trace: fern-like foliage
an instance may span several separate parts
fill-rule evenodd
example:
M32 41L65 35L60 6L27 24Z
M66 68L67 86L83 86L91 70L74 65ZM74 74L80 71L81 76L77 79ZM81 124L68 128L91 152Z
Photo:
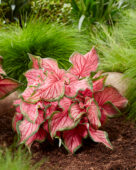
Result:
M69 27L65 27L59 26L56 24L47 24L41 20L32 20L27 23L23 25L23 28L21 28L17 25L8 27L8 29L4 29L0 31L0 55L3 56L3 67L8 76L12 77L13 78L22 82L24 82L23 74L28 68L29 60L28 53L43 57L49 57L57 59L58 63L61 68L67 68L71 65L70 64L68 60L70 55L75 51L79 51L79 52L83 53L87 52L90 48L89 44L85 36L79 35L79 34L76 30L72 29Z
M125 77L128 77L130 80L130 82L128 90L126 93L126 95L130 102L129 113L129 117L134 119L136 120L136 68L136 21L135 23L136 17L136 12L132 11L127 11L118 24L111 29L113 30L109 30L106 26L101 26L95 33L91 33L91 39L92 43L96 46L99 52L101 59L100 58L101 62L100 68L106 71L111 71L120 72L124 73Z

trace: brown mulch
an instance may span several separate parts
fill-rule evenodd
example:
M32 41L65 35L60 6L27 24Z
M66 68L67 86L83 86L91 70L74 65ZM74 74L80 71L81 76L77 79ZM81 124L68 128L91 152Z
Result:
M57 141L52 145L45 142L41 144L35 143L32 147L33 158L33 162L37 162L43 158L46 158L45 163L41 166L41 170L47 169L52 170L135 170L136 168L136 125L131 122L125 120L125 117L120 117L118 118L110 119L103 128L109 134L109 138L114 148L113 150L106 148L103 144L97 143L92 142L90 139L84 140L82 148L78 150L76 154L72 155L67 153L63 146L59 148ZM0 114L0 146L5 145L9 146L13 142L14 134L12 130L11 124L12 120L11 118L13 115L13 111L9 112L11 113Z

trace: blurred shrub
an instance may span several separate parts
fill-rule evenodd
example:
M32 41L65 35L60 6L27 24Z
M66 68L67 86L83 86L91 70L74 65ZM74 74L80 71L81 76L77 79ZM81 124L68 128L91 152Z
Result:
M22 26L22 19L26 21L26 16L33 15L44 18L44 20L50 22L55 22L53 21L60 23L71 24L78 23L80 29L83 23L84 27L89 26L90 28L90 24L94 24L98 22L110 24L114 23L119 18L121 10L127 7L128 8L135 8L136 6L136 0L1 0L0 3L0 17L3 23L7 23L15 21L19 21Z
M125 1L121 0L71 0L72 12L73 17L77 20L79 21L78 24L79 31L81 29L82 25L83 24L90 27L90 24L94 24L98 22L103 23L110 24L110 25L114 23L119 17L120 13L121 10L126 7L126 5Z
M28 15L30 13L31 9L31 0L1 0L0 5L0 17L2 21L3 19L3 23L9 23L14 21L18 21L21 23L19 24L23 24L21 22L22 17Z
M128 7L134 9L136 8L136 0L124 0Z
M69 0L36 0L31 2L32 6L31 6L33 13L44 18L44 20L48 21L49 22L55 22L53 21L60 23L69 23L70 19L71 9L71 5Z

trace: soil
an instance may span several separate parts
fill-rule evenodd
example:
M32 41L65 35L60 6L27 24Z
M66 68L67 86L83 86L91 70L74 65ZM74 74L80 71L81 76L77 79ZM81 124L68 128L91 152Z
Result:
M84 140L82 148L78 150L76 154L72 155L73 154L68 154L66 150L62 147L58 148L58 143L56 142L52 145L46 142L42 143L43 144L35 143L33 144L32 149L33 157L31 161L36 162L44 158L45 158L45 162L43 164L40 169L43 170L135 170L136 168L136 126L134 123L127 121L123 115L122 117L111 119L107 121L103 128L109 134L109 138L114 148L113 150L106 148L103 144L99 143L95 143L88 139ZM8 146L13 143L13 140L15 135L12 129L11 125L14 109L10 113L0 114L0 146L4 145Z

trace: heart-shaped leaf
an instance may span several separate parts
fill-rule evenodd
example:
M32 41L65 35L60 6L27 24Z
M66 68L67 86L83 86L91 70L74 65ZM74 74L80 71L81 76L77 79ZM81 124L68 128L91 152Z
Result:
M91 104L88 105L87 112L89 114L87 114L90 124L96 129L98 129L101 125L100 120L101 114L97 104L93 101L89 101L91 100L87 101Z
M35 122L37 118L39 113L38 109L42 108L43 109L44 108L42 103L40 102L39 102L35 104L30 104L22 101L20 107L21 109L21 113L25 116L27 120L33 122L31 123L35 123Z
M53 137L55 136L57 131L63 131L74 128L78 123L79 121L74 122L74 120L70 118L67 112L55 112L52 116L49 123L50 131L51 136Z
M94 98L97 102L99 105L100 106L101 106L107 102L110 102L114 105L119 108L124 108L127 104L128 103L127 99L120 94L114 87L108 86L110 87L105 87L104 90L94 93Z
M75 128L71 130L65 131L64 131L63 135L64 141L64 145L68 151L71 151L69 152L74 153L81 147L82 143L82 139L87 137L88 133L86 125L79 125Z
M72 82L68 85L65 85L65 95L68 97L72 97L72 98L76 97L79 91L83 91L87 89L90 89L90 85L88 81L88 79L83 79L81 80L77 80Z
M90 72L95 71L96 71L98 64L98 57L94 48L92 50L85 55L84 56L82 55L77 53L70 57L70 60L73 65L70 69L69 71L71 71L69 72L79 77L80 78L90 76Z
M36 86L40 84L42 84L46 77L43 71L44 70L38 69L32 69L28 71L24 74L27 79L27 83L28 81L27 86Z
M85 113L86 114L85 110L83 109L81 109L80 105L77 103L75 103L71 105L69 112L70 117L75 121L82 117Z
M31 60L29 65L31 65L31 68L38 69L40 68L40 62L41 58L39 56L35 56L31 54L28 54L28 55L30 59Z
M38 132L37 132L28 139L25 143L28 148L30 148L33 142L36 141L43 142L46 138L47 134L43 128L39 128Z
M0 78L0 99L4 98L5 97L14 91L17 90L17 89L20 85L18 82L9 78Z
M22 121L21 122L18 126L17 131L20 135L20 143L24 143L25 142L39 130L39 124L34 124L30 122L25 119Z
M108 138L108 134L104 131L98 130L96 130L92 128L91 127L90 125L89 130L89 134L91 138L93 141L102 143L111 149L112 149L112 146Z
M57 75L53 73L52 75L52 73L48 73L48 75L44 84L40 86L38 90L39 92L40 94L41 92L41 98L46 101L53 101L58 100L63 97L65 91L64 82L63 80L59 79Z

